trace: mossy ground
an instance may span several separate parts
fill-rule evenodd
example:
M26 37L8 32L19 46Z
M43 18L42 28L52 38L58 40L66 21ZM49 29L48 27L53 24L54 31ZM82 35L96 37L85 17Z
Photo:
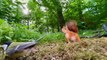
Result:
M34 49L35 47L35 52L32 53L34 54L30 54L27 56L20 56L22 57L18 60L107 60L107 38L90 38L88 39L84 38L86 39L81 39L81 42L77 43L79 42L72 42L69 44L67 44L63 41L61 41L57 42L59 41L54 42L56 41L53 42L41 44L40 43L35 46Z

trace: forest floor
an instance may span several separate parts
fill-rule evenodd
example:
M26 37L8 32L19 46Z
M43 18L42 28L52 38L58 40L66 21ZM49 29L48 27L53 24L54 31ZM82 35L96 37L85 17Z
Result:
M107 38L103 38L105 37L101 38L92 38L86 39L88 38L83 39L82 38L80 43L76 42L71 42L71 44L67 45L69 44L67 44L63 41L46 43L42 44L39 44L34 47L35 48L35 52L31 54L29 54L29 55L25 57L26 56L20 57L22 58L18 60L107 60Z

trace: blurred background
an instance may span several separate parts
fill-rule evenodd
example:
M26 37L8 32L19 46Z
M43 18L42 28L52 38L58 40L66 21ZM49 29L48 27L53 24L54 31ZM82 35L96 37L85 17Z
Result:
M107 24L107 0L0 0L0 43L10 40L15 41L30 41L34 39L37 39L43 35L47 33L50 33L41 41L49 40L47 41L54 40L63 40L65 39L63 33L61 31L61 27L69 20L76 20L78 24L79 31L79 35L82 36L89 36L93 35L93 31L100 30L102 30L102 24Z

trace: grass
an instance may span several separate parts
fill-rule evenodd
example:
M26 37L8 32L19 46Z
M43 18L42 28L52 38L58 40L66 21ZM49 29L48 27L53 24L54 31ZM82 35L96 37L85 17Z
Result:
M107 38L92 38L90 39L81 39L81 42L80 43L76 42L73 43L72 41L72 43L68 45L69 44L66 44L64 40L57 41L57 40L49 42L51 41L49 41L44 43L44 44L39 43L34 47L35 49L35 51L32 55L32 53L25 57L24 55L22 56L21 57L19 60L22 60L20 59L25 60L23 59L28 60L107 60Z

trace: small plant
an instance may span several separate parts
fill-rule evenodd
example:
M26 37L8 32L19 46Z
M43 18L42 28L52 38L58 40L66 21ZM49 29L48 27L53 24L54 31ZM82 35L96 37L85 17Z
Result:
M2 43L6 41L11 40L11 38L13 35L13 28L5 21L1 19L0 20L0 44L2 41Z

